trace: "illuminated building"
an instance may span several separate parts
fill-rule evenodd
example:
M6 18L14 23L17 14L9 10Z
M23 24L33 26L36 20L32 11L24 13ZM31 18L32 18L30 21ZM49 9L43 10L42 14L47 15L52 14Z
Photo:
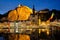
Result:
M9 22L9 26L10 28L14 28L15 27L18 26L17 30L19 28L26 28L29 29L29 28L41 28L39 30L42 29L42 30L45 30L45 29L48 31L49 31L49 27L51 25L52 22L49 21L54 17L55 14L53 13L50 14L50 11L49 10L40 10L40 11L36 11L34 6L33 6L33 9L31 9L28 7L27 6L20 5L13 10L12 10L8 13L8 17L7 17L8 21L7 20L5 20L5 18L2 18L2 20L4 20L7 21L7 26ZM45 28L45 29L42 28ZM55 25L55 24L54 25ZM25 30L25 29L24 30ZM48 30L47 29L48 29ZM18 30L19 31L19 30ZM39 32L40 33L40 32ZM48 33L48 32L47 33Z
M38 20L38 16L35 11L35 7L33 5L33 12L34 13L30 14L29 20L30 20L32 24L37 24Z

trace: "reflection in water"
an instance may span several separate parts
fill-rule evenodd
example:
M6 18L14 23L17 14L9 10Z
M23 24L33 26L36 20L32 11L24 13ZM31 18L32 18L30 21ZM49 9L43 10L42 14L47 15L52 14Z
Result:
M46 32L48 31L44 31L40 30L40 34L38 29L37 29L34 31L30 33L32 34L28 34L28 32L26 33L20 33L22 34L16 33L8 33L4 32L6 33L2 32L0 34L0 39L3 40L43 40L41 39L46 40L58 40L60 38L57 36L60 36L60 30L56 29L57 30L50 30L49 32L49 36Z
M4 37L2 36L1 35L0 40L4 40Z

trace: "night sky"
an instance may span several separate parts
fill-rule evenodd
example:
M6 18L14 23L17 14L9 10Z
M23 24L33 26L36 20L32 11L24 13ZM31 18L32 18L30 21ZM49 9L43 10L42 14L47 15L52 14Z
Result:
M8 11L11 10L15 9L19 4L21 4L27 6L31 8L33 8L33 3L35 5L35 9L38 11L39 10L46 9L47 8L51 10L54 9L60 10L60 0L0 0L0 14L3 14Z

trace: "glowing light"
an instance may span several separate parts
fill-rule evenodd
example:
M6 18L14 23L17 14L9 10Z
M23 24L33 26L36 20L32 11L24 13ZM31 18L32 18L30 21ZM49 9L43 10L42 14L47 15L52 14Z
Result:
M38 18L39 23L38 21L39 25L40 27L41 22L40 18L39 20Z
M42 32L45 32L45 29L42 29Z
M49 19L50 20L53 18L54 14L53 12L51 16Z
M47 31L47 35L49 35L49 31Z
M41 33L41 29L39 29L39 33Z
M30 9L29 7L26 6L21 6L19 5L19 7L17 9L11 11L11 12L9 12L9 14L8 14L8 20L10 20L10 21L14 21L14 20L27 20L32 12L32 9ZM19 16L19 17L18 17ZM18 18L18 19L17 19Z
M17 14L16 10L12 10L14 11L9 12L8 16L8 20L13 21L13 20L17 20L17 17L16 12Z
M46 22L43 22L39 25L45 27L47 26Z
M30 40L30 36L28 35L20 35L20 39L18 40Z
M16 23L16 32L18 32L18 23Z

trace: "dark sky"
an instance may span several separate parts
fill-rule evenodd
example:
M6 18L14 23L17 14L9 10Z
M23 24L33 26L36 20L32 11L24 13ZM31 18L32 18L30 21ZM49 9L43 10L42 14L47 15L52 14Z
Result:
M0 14L3 14L8 11L11 10L15 9L19 4L21 4L27 6L31 8L33 8L33 3L35 5L35 9L38 10L46 9L47 8L51 10L51 9L55 9L60 10L60 0L0 0Z

